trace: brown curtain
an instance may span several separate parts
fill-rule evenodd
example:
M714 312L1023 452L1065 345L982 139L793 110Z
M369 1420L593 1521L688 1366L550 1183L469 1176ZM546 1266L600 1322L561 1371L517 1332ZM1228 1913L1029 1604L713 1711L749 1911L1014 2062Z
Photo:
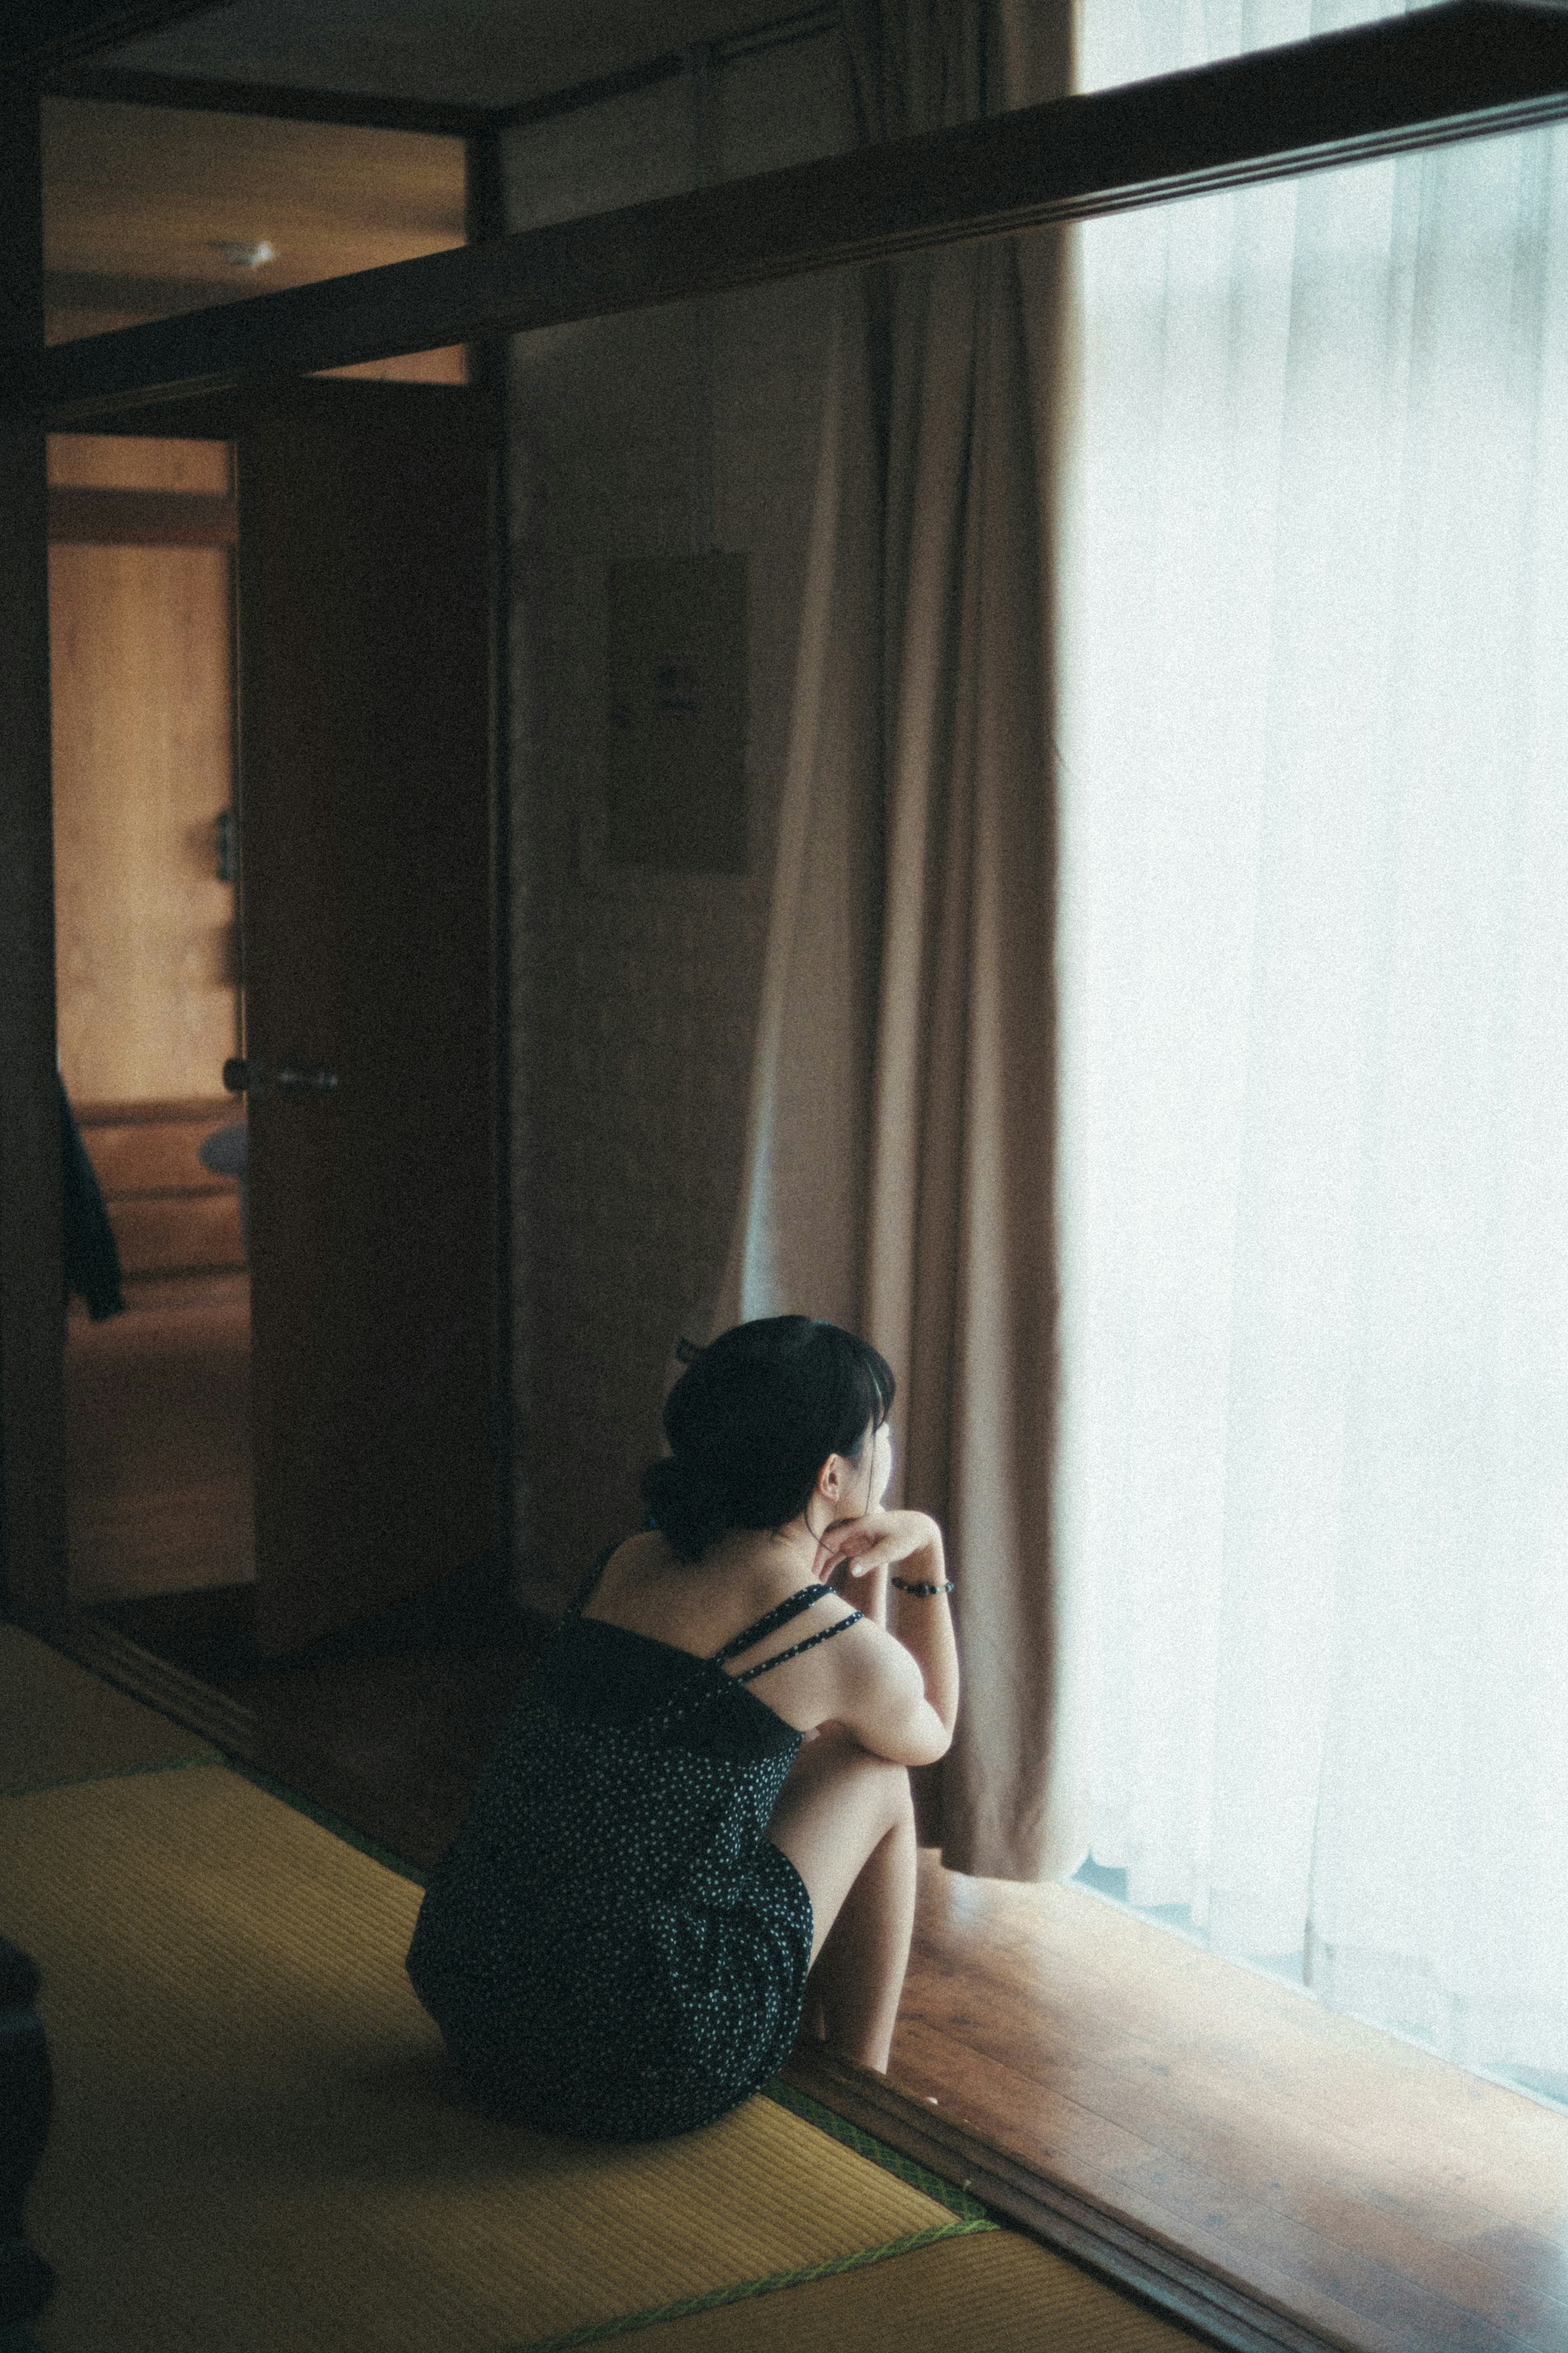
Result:
M863 1331L890 1359L900 1384L904 1493L943 1521L952 1565L967 1694L953 1749L922 1792L924 1831L955 1869L1021 1879L1074 1868L1084 1852L1072 1796L1051 1784L1057 1646L1051 1577L1050 1482L1056 1313L1052 1230L1055 850L1048 594L1053 476L1065 379L1061 231L925 255L844 280L830 370L742 1191L718 1324L779 1311L820 1314ZM865 137L892 138L1061 93L1070 86L1070 7L1007 0L994 12L928 0L844 0L845 25Z

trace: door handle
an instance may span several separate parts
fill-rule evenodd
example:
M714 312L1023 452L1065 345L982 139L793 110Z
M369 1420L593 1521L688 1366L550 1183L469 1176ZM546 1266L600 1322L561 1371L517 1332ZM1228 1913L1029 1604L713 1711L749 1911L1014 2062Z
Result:
M287 1060L279 1064L276 1075L276 1087L280 1095L292 1098L311 1094L328 1095L337 1092L339 1078L336 1067L329 1063L310 1065Z
M267 1090L266 1066L263 1061L230 1057L222 1067L222 1082L226 1091L238 1094L248 1094L254 1099L264 1095Z

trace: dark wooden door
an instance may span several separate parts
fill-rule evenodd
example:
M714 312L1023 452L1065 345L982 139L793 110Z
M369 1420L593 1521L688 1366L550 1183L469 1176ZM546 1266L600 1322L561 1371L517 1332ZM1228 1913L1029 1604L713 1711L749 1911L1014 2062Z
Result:
M497 1542L494 1412L497 1303L491 913L489 539L492 466L479 404L458 389L340 383L238 433L238 654L243 958L249 1109L258 1641L268 1655L289 1651L484 1556Z

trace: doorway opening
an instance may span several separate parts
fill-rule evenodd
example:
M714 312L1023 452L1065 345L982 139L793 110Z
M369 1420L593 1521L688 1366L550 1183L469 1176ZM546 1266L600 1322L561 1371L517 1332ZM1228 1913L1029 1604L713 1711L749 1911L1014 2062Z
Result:
M223 1063L239 1050L243 1025L237 913L232 551L237 538L232 451L226 442L83 435L50 437L50 609L56 791L57 983L60 1080L86 1157L103 1196L121 1278L104 1265L68 1309L66 1360L70 1602L112 1617L167 1596L202 1596L205 1610L243 1614L254 1573L249 1376L251 1319L245 1240L243 1108L223 1092Z
M236 491L155 494L187 521L219 509L222 639L209 666L223 718L156 854L140 841L127 754L137 696L160 698L150 803L195 741L198 662L167 604L123 626L99 613L76 648L68 598L58 613L60 1063L125 1261L122 1313L76 1312L69 1335L71 1602L117 1650L88 1649L289 1782L367 1819L411 1818L447 1835L542 1634L514 1605L507 1537L497 1132L494 798L489 539L495 500L488 411L463 386L306 382L278 395L117 426L144 469L161 427L230 437ZM121 894L124 997L149 959L167 984L143 1028L184 1039L187 1060L133 1094L83 1082L117 1013L109 951L90 944ZM147 874L177 860L199 903L165 914ZM96 556L112 514L83 512L60 557ZM69 700L95 659L112 673L94 724ZM160 643L155 658L109 659L137 630ZM179 1236L153 1264L141 1246L149 1222ZM102 483L93 498L146 505L154 493ZM218 991L199 1019L174 984ZM89 486L60 483L63 530ZM79 871L98 837L104 882Z

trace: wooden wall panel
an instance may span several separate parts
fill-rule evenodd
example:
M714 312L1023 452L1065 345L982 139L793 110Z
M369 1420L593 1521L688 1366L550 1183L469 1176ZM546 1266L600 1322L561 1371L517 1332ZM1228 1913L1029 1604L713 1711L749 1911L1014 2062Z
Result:
M464 242L464 147L457 136L52 97L43 100L45 308L124 308L143 316L248 296L458 247ZM263 239L274 248L272 259L253 270L225 259L225 243L246 247Z
M46 101L47 341L66 342L155 318L453 248L464 241L465 142L456 136L56 97ZM464 383L466 349L459 343L333 371L389 380ZM276 248L272 259L253 271L224 259L224 244L253 245L263 237ZM157 487L205 488L193 481Z
M62 1071L73 1103L213 1096L238 1038L234 889L216 880L215 819L232 797L232 710L229 561L222 549L70 545L50 551L50 590L54 735L58 1033Z
M233 487L232 450L228 442L155 438L121 435L51 435L48 439L48 480L51 486L216 493L229 494Z

